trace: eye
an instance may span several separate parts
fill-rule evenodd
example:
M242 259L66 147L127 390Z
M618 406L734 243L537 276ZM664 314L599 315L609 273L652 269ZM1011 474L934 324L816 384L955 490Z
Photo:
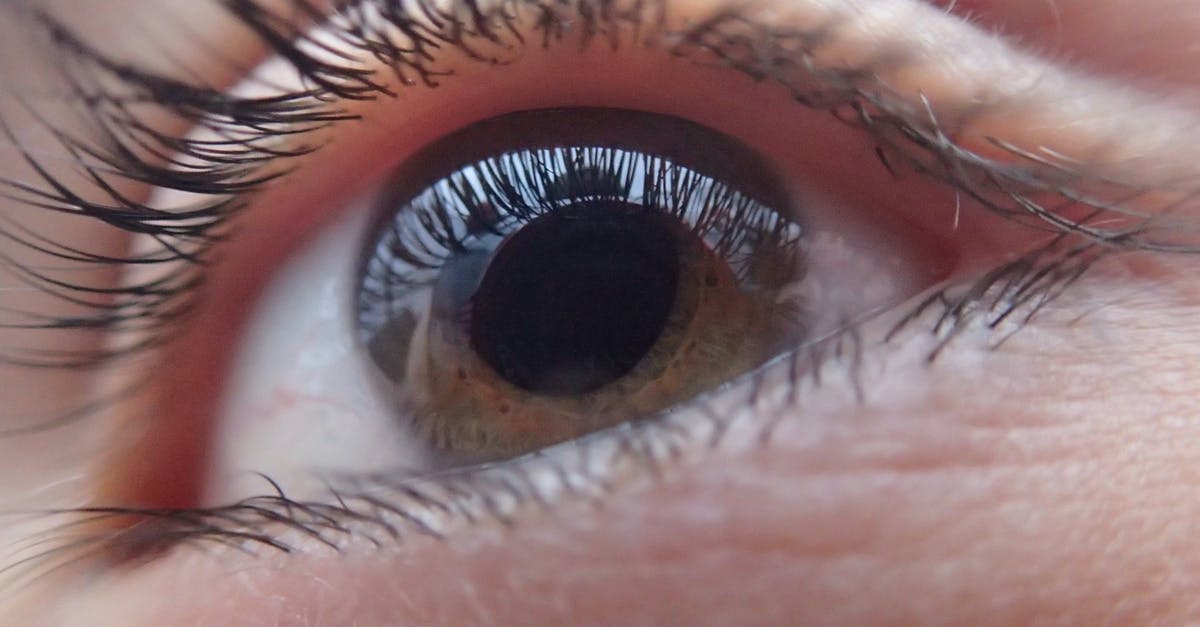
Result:
M801 226L784 218L786 205L773 208L755 198L781 198L776 189L731 180L738 169L763 173L763 164L734 142L672 118L627 112L567 109L511 114L472 126L425 150L415 163L455 154L457 167L386 213L369 251L358 289L358 329L374 362L392 384L387 390L420 433L445 455L482 460L513 456L668 407L765 360L776 346L799 336L803 306L796 290L804 269L800 258ZM500 151L460 166L463 148L495 143ZM711 167L706 170L685 166L687 157ZM521 129L515 145L504 145L514 129ZM417 177L409 168L396 183Z
M725 134L679 118L630 110L566 108L510 113L472 123L420 149L362 195L357 216L287 262L244 341L231 392L218 418L217 456L208 473L213 503L254 494L259 478L244 481L247 469L268 474L291 494L303 493L306 476L447 467L508 459L631 421L653 419L808 342L837 332L846 321L902 299L947 272L944 247L905 241L870 246L872 231L837 216L830 202L797 202L769 159Z
M867 616L1091 616L1105 613L1087 586L1101 580L1114 606L1134 616L1186 614L1191 583L1173 558L1190 544L1179 514L1181 455L1150 458L1187 440L1188 398L1177 398L1161 345L1188 346L1182 266L1107 252L1186 243L1186 220L1148 220L1178 204L1156 181L1194 177L1179 154L1192 116L1172 118L1135 85L1121 90L1026 59L918 1L801 0L737 6L668 2L337 2L333 19L305 0L192 2L179 29L122 12L117 21L152 23L153 60L125 57L126 38L95 38L99 49L51 27L68 89L9 90L0 117L8 157L26 158L15 174L4 166L0 271L31 290L2 292L3 361L81 368L93 385L61 386L29 405L31 377L6 378L6 425L10 455L0 596L38 584L26 598L50 624L97 623L114 606L128 624L350 622L373 624L738 622L730 617ZM240 72L258 61L231 44L249 33L276 55L233 87L205 67ZM203 6L234 15L227 35L188 37ZM64 107L95 135L19 121ZM76 240L24 218L32 212L91 226ZM1079 574L1064 586L1041 586L1067 563ZM129 248L106 249L100 238L137 231ZM684 183L665 194L641 172ZM46 504L67 509L21 517L10 512ZM696 189L722 197L690 212ZM601 332L554 321L563 310ZM4 6L22 15L42 5L33 0ZM95 345L57 341L69 335L100 339ZM79 436L98 426L103 446ZM206 48L198 63L181 49ZM1019 230L991 213L1024 220Z
M378 26L403 43L377 59L353 45L356 35L335 18L295 45L314 59L367 69L341 72L277 60L267 62L240 90L291 88L340 77L323 88L340 95L331 124L271 125L270 142L253 147L272 156L255 174L261 181L215 254L191 320L155 359L166 368L125 411L139 432L113 464L112 502L178 506L217 505L263 493L262 473L293 497L321 495L331 477L414 474L561 451L582 440L599 441L623 425L654 422L702 398L719 398L746 387L756 368L837 334L933 285L993 262L1010 232L982 218L955 222L955 193L920 178L899 179L877 156L875 139L796 102L796 92L713 61L714 47L692 57L667 46L669 27L650 38L626 40L652 7L603 18L603 28L554 31L572 16L556 15L549 27L533 11L502 19L512 34L472 33L469 43L450 41L429 59L411 51L393 16L343 14ZM160 206L188 206L197 192L183 186L159 193ZM220 134L203 126L193 135L195 146L219 145ZM162 269L135 269L126 282L143 283ZM554 318L586 318L595 333ZM360 100L371 89L385 96Z

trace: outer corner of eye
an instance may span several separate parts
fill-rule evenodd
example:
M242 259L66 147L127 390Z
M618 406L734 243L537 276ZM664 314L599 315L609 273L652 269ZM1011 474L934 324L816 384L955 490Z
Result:
M206 451L197 451L198 504L216 505L265 492L264 475L292 496L321 496L328 477L422 472L514 458L636 419L656 416L739 377L866 312L904 299L926 285L941 261L936 253L910 249L926 244L862 226L872 220L846 220L842 203L799 194L787 168L728 135L684 119L628 109L562 108L511 113L469 124L418 151L335 213L342 218L296 242L256 294L213 284L199 322L208 334L237 327L211 355L179 354L181 360L223 359L226 366L179 363L195 372L220 372L205 414L180 429L209 434ZM226 256L221 274L227 282L256 257L251 253Z

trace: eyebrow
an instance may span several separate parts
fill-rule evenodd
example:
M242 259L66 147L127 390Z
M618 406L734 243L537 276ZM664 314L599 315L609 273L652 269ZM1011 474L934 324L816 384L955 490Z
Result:
M1185 144L1179 129L1196 122L1188 112L1130 97L1110 98L1112 85L1067 74L928 5L904 0L853 4L837 0L796 0L767 20L754 9L717 4L693 20L671 14L671 0L580 0L567 4L543 0L523 0L517 5L479 0L340 0L330 10L309 0L286 0L286 10L268 10L260 0L222 0L221 6L293 68L307 88L245 98L192 79L156 72L93 46L50 13L22 4L8 8L44 31L74 97L87 104L93 138L61 134L28 103L25 107L58 138L66 155L84 168L85 179L68 184L30 150L23 154L34 179L0 176L0 188L12 200L156 238L158 249L119 260L50 249L53 258L70 254L86 263L154 263L204 266L228 219L243 208L247 196L287 172L287 162L317 150L315 145L281 151L277 138L301 136L351 118L343 103L390 95L410 85L436 86L451 70L438 64L439 49L452 46L485 65L512 46L551 45L577 35L592 45L617 45L634 37L699 64L715 63L786 89L800 105L823 110L870 133L886 166L911 168L950 185L982 205L1035 228L1074 235L1113 248L1193 252L1194 165L1165 168L1196 148ZM185 314L195 278L182 272L157 293L127 293L124 315L105 308L71 322L104 330L145 323L147 314L164 334L135 347L73 356L68 365L97 365L165 341L170 324ZM205 200L188 207L154 207L118 190L121 182L188 192ZM209 131L204 140L163 131L144 120L147 108ZM47 276L26 273L28 282L48 293L71 297ZM21 151L20 136L0 118L0 134Z

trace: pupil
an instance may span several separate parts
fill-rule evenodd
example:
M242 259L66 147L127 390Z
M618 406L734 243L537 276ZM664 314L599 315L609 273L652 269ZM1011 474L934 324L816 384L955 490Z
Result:
M500 245L472 300L469 334L472 348L507 381L525 390L548 395L575 395L595 390L631 371L660 337L675 301L679 270L676 232L669 216L617 201L592 201L561 209L532 221Z

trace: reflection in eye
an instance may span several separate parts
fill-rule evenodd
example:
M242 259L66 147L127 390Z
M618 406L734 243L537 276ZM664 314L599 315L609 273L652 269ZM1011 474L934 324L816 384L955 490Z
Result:
M391 381L400 413L411 418L439 452L467 460L509 457L664 409L748 370L801 339L803 327L801 227L783 217L786 207L770 208L754 198L783 198L778 188L755 188L735 178L739 169L767 178L764 163L734 141L682 120L632 112L566 109L512 114L468 127L426 150L433 159L496 137L495 129L520 130L524 143L453 170L388 214L367 262L358 298L360 332L374 360ZM648 153L658 144L670 144L675 154ZM709 166L693 170L684 160ZM596 144L607 133L610 144Z

